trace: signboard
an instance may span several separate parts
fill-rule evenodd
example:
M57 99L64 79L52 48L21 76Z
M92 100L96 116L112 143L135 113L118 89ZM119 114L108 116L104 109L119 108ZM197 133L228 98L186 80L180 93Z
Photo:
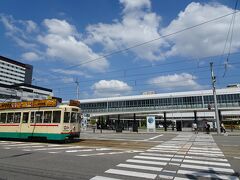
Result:
M0 110L9 109L13 109L30 108L47 107L53 107L57 106L57 100L55 99L47 99L45 100L38 100L28 101L18 102L14 102L0 103Z
M148 132L155 132L156 127L155 122L155 116L147 116L147 128Z
M70 106L75 106L80 107L80 101L76 100L70 100L69 105Z

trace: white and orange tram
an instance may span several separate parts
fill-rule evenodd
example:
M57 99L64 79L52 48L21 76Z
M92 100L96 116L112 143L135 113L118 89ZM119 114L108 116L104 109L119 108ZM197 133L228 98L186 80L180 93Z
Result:
M68 105L64 105L58 104L57 99L50 99L46 100L38 100L23 102L0 103L0 138L14 138L29 139L38 138L50 140L63 140L77 138L80 136L80 131L81 111L78 104L72 102Z

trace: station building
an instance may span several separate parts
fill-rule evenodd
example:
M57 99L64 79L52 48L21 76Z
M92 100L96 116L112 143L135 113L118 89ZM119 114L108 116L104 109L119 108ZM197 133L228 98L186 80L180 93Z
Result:
M212 128L215 128L216 124L214 106L213 90L202 90L200 91L195 91L155 94L141 95L117 97L90 99L81 100L81 108L84 114L87 114L99 122L104 122L103 125L108 127L120 122L124 128L128 128L137 123L139 128L146 120L146 116L152 115L156 117L156 126L171 127L172 124L177 130L181 130L184 128L191 128L194 121L198 123L198 126L203 128L205 122L210 123ZM217 90L217 99L220 121L225 121L227 126L235 127L239 127L240 119L240 89L237 85Z
M37 86L32 85L32 80L33 66L28 64L26 64L1 56L0 57L0 100L1 102L6 101L20 101L38 99L45 99L49 97L49 96L53 96L53 93L51 89L49 89Z

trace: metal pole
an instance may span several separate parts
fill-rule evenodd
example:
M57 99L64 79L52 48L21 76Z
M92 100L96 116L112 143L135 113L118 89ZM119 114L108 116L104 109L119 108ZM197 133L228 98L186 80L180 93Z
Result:
M218 112L217 101L216 90L215 86L216 78L214 75L213 70L213 62L210 63L211 73L212 84L213 92L214 100L215 114L217 126L217 132L218 134L222 133L220 131L220 125Z
M79 82L77 78L75 82L77 86L77 100L79 100Z

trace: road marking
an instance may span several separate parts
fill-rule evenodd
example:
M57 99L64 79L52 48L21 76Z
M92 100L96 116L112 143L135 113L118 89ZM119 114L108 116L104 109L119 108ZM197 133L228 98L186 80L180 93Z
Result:
M195 149L204 150L218 150L216 151L220 150L219 151L221 150L218 148L213 148L199 147L191 147L191 149Z
M116 166L121 167L130 168L137 169L146 170L155 171L159 171L159 173L162 169L163 168L148 166L137 165L127 164L121 164L123 163L119 164Z
M185 168L196 169L203 170L207 170L211 172L214 171L219 172L234 173L233 169L221 168L217 167L203 166L188 164L181 164L181 167Z
M159 175L160 179L173 179L174 177L173 176L165 175Z
M26 146L35 145L39 145L43 143L22 143L20 144L16 144L4 145L9 147L20 146Z
M18 147L16 147L20 149L31 148L35 148L46 147L44 146L37 146L39 145L33 146L29 145L29 146Z
M76 156L81 156L85 157L89 156L93 156L108 155L120 154L129 153L136 153L136 151L123 151L119 152L112 152L100 153L88 154L84 154L78 155Z
M145 164L158 165L163 165L164 166L168 164L166 162L152 161L139 160L133 159L129 159L125 161L135 163Z
M173 157L174 155L167 154L163 154L149 153L140 153L140 155L144 155L153 156L157 156L160 157L158 156L163 157Z
M103 176L96 176L90 179L91 180L120 180L122 179L112 178L111 178Z
M232 166L228 163L225 163L213 162L206 160L206 161L192 160L184 159L183 162L186 163L203 164L201 165L214 165L221 166L230 167Z
M145 159L156 160L169 161L170 161L170 158L164 158L158 157L144 156L134 156L133 158L141 159Z
M144 173L133 171L120 170L116 169L110 169L104 172L107 173L121 175L135 177L137 177L149 179L155 179L157 175L158 174Z
M162 148L158 148L154 147L150 149L153 150L159 150L168 151L175 152L181 149L176 149Z
M240 157L233 157L236 159L240 159Z
M211 151L197 150L191 150L190 148L189 152L197 152L201 153L214 154L224 154L220 151Z
M213 158L207 157L207 160L214 161L228 162L228 160L226 159L217 158ZM192 156L185 156L186 159L193 159L206 160L206 157Z
M198 155L210 157L224 157L224 155L222 154L211 154L201 153L193 152L189 152L186 154L194 155Z
M64 151L68 153L81 152L87 152L94 151L94 149L83 149L81 150L70 150Z
M155 139L164 135L162 134L158 135L147 139L144 139L144 141L147 141Z
M197 171L183 170L178 170L178 172L176 173L187 175L195 176L196 177L200 177L198 176L202 177L217 179L233 180L237 180L239 179L235 176L231 176L218 174L209 172L207 173Z

